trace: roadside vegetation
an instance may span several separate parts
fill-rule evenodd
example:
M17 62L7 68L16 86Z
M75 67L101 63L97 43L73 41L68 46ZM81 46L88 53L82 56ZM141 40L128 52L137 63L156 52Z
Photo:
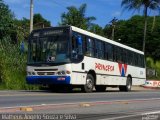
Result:
M0 89L38 89L41 87L27 85L25 81L26 72L27 52L27 42L29 34L29 19L25 18L18 20L14 15L14 14L4 2L3 0L0 0ZM147 67L152 68L157 70L157 76L153 79L160 79L160 21L160 16L147 16L147 17L136 15L127 20L118 20L114 22L114 29L115 33L114 40L115 41L119 42L140 50L143 50L144 38L144 21L147 20L147 25L145 41L146 45L145 50L147 61ZM93 22L97 19L93 16L86 16L87 5L83 4L78 8L74 6L67 7L67 12L61 14L61 21L59 22L59 26L66 25L72 25L92 32L111 39L112 38L113 24L108 22L104 28ZM46 27L50 27L51 25L50 21L46 20L41 14L34 14L34 29ZM25 48L22 52L20 49L20 45L23 41L25 44Z
M3 43L1 40L0 45L0 71L1 69L0 74L1 78L0 79L1 84L0 85L0 89L5 89L3 88L12 89L25 89L26 87L24 79L25 73L25 69L26 59L26 54L20 55L19 46L17 44L13 45L11 43L9 38L5 38L4 40L3 38Z
M156 75L154 76L149 76L148 79L155 80L160 80L160 60L155 62L151 57L148 57L147 60L147 68L154 69L155 69L156 73Z

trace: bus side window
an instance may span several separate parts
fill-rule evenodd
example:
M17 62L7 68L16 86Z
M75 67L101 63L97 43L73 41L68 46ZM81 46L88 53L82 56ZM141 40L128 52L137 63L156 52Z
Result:
M133 66L135 66L136 65L135 60L135 56L134 52L131 52L131 57L132 57L131 61Z
M141 61L140 54L137 55L138 59L138 67L141 67Z
M142 66L144 69L145 65L145 60L143 55L141 55L142 62Z
M107 60L108 60L108 45L109 44L105 43L104 52L104 59Z
M103 59L104 57L104 45L102 41L96 40L95 45L95 57L98 58Z
M117 62L117 55L118 57L117 53L118 49L117 51L117 46L114 46L114 61Z
M139 54L135 53L134 54L135 66L138 66L138 55Z
M128 51L127 52L128 64L131 65L135 65L133 53L134 52Z
M117 50L118 54L117 58L118 58L117 62L122 63L123 63L122 59L123 53L122 48L118 47L118 52Z
M88 37L86 39L86 46L85 55L87 56L94 57L94 40Z
M104 41L103 43L101 40L100 44L99 48L100 46L99 50L100 54L99 52L100 55L100 58L103 59L104 59Z
M107 45L108 55L108 60L113 61L113 52L114 54L113 49L113 45L109 44Z
M123 63L128 64L127 53L128 51L125 49L123 49L123 53L122 54L123 58L122 62L123 60Z
M139 67L144 67L144 57L140 54L139 53L138 58Z

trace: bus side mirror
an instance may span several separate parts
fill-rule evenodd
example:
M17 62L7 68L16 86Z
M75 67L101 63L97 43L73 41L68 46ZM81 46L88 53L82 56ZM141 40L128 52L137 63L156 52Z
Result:
M82 39L79 35L76 40L77 40L77 44L80 45L82 45Z

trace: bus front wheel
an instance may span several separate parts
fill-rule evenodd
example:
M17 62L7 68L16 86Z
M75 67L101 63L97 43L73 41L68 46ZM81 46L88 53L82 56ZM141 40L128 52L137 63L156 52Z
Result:
M82 91L88 93L92 92L93 91L94 83L94 77L90 74L88 74L86 80L86 84L82 87Z
M127 77L126 85L124 86L119 86L119 90L122 91L128 92L131 91L132 83L132 81L130 77Z

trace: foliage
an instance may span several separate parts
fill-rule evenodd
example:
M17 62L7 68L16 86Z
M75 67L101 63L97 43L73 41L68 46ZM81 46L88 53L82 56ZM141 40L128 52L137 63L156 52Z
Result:
M147 57L146 61L147 65L147 68L151 68L156 70L157 74L157 76L155 77L150 77L152 78L149 77L148 79L153 79L160 80L160 60L154 61L151 57Z
M14 23L16 30L15 31L16 35L17 43L21 43L20 42L28 39L29 33L29 20L25 18L21 19L23 20L19 20L15 19L14 22Z
M142 50L143 41L143 25L144 17L136 15L134 16L128 20L119 20L116 25L115 32L115 41L117 41L123 44L125 44L132 47L137 49ZM160 22L160 17L158 16L156 16L155 28L152 32L152 25L153 17L148 17L148 27L146 41L146 56L151 57L155 60L159 60L160 58L160 25L159 20ZM106 26L104 29L105 36L109 38L111 37L111 33L112 31L111 26L107 25Z
M25 18L24 18L21 20L19 20L15 19L13 14L6 4L5 6L4 1L0 0L0 89L38 89L38 87L27 85L25 81L26 73L26 63L27 57L26 59L27 54L26 52L23 54L20 53L19 44L22 40L26 40L28 38L29 32L29 20Z
M1 85L0 83L0 88L11 89L32 89L34 88L26 84L25 80L26 72L26 52L25 54L21 54L19 49L19 45L17 44L11 44L10 40L9 38L5 38L2 43L1 41L0 44L0 75L0 79Z
M103 28L97 24L93 24L90 28L89 31L96 34L103 36L104 36Z
M6 4L1 0L0 1L0 40L4 40L7 37L11 38L11 42L14 43L18 43L23 40L26 39L29 33L28 30L29 26L28 26L29 21L25 20L27 19L19 20L15 19L14 16L14 15Z
M158 62L157 60L155 64L156 68L157 74L157 77L160 81L160 60Z
M9 9L7 5L6 6L2 0L0 0L0 39L2 39L8 36L9 34L10 38L13 34L14 36L14 31L13 30L14 26L13 22L14 16L10 9Z
M160 0L122 0L121 6L122 5L124 8L125 9L131 10L135 9L139 11L140 11L141 8L145 9L146 6L148 8L152 10L158 9L157 10L159 9L160 1Z
M146 62L147 67L150 68L155 68L155 64L153 59L151 57L147 57Z
M34 29L42 28L46 27L50 27L51 25L50 21L49 21L44 18L43 18L41 14L34 14L33 22L34 26Z
M96 20L96 18L92 16L90 17L86 17L85 13L86 11L87 6L86 4L82 4L79 8L77 8L74 6L67 7L68 12L67 13L63 13L61 16L61 21L60 25L70 25L78 27L86 30L90 28L92 25L92 21Z
M0 0L0 37L1 41L3 38L3 41L6 37L10 37L11 38L11 42L14 43L20 43L20 42L28 39L29 33L29 27L30 23L29 19L24 18L21 20L16 20L18 19L14 18L14 15L9 8L8 5L7 5L2 1L4 0ZM35 14L34 17L34 24L35 29L40 28L42 28L42 26L46 27L50 27L51 26L50 21L47 21L47 20L43 18L41 14Z
M20 43L20 42L28 39L29 34L30 20L26 18L21 19L23 20L19 20L15 19L13 22L15 27L15 32L16 38L18 43ZM33 20L34 24L34 29L37 29L46 27L50 27L51 25L50 21L48 21L44 18L43 18L41 14L35 14L34 17L34 22ZM12 39L13 41L13 38Z
M122 0L122 1L121 5L125 8L123 9L134 10L132 9L137 10L141 11L139 10L142 8L144 12L144 30L143 45L143 51L145 52L146 37L147 33L147 23L148 9L155 10L159 10L160 8L160 0Z

